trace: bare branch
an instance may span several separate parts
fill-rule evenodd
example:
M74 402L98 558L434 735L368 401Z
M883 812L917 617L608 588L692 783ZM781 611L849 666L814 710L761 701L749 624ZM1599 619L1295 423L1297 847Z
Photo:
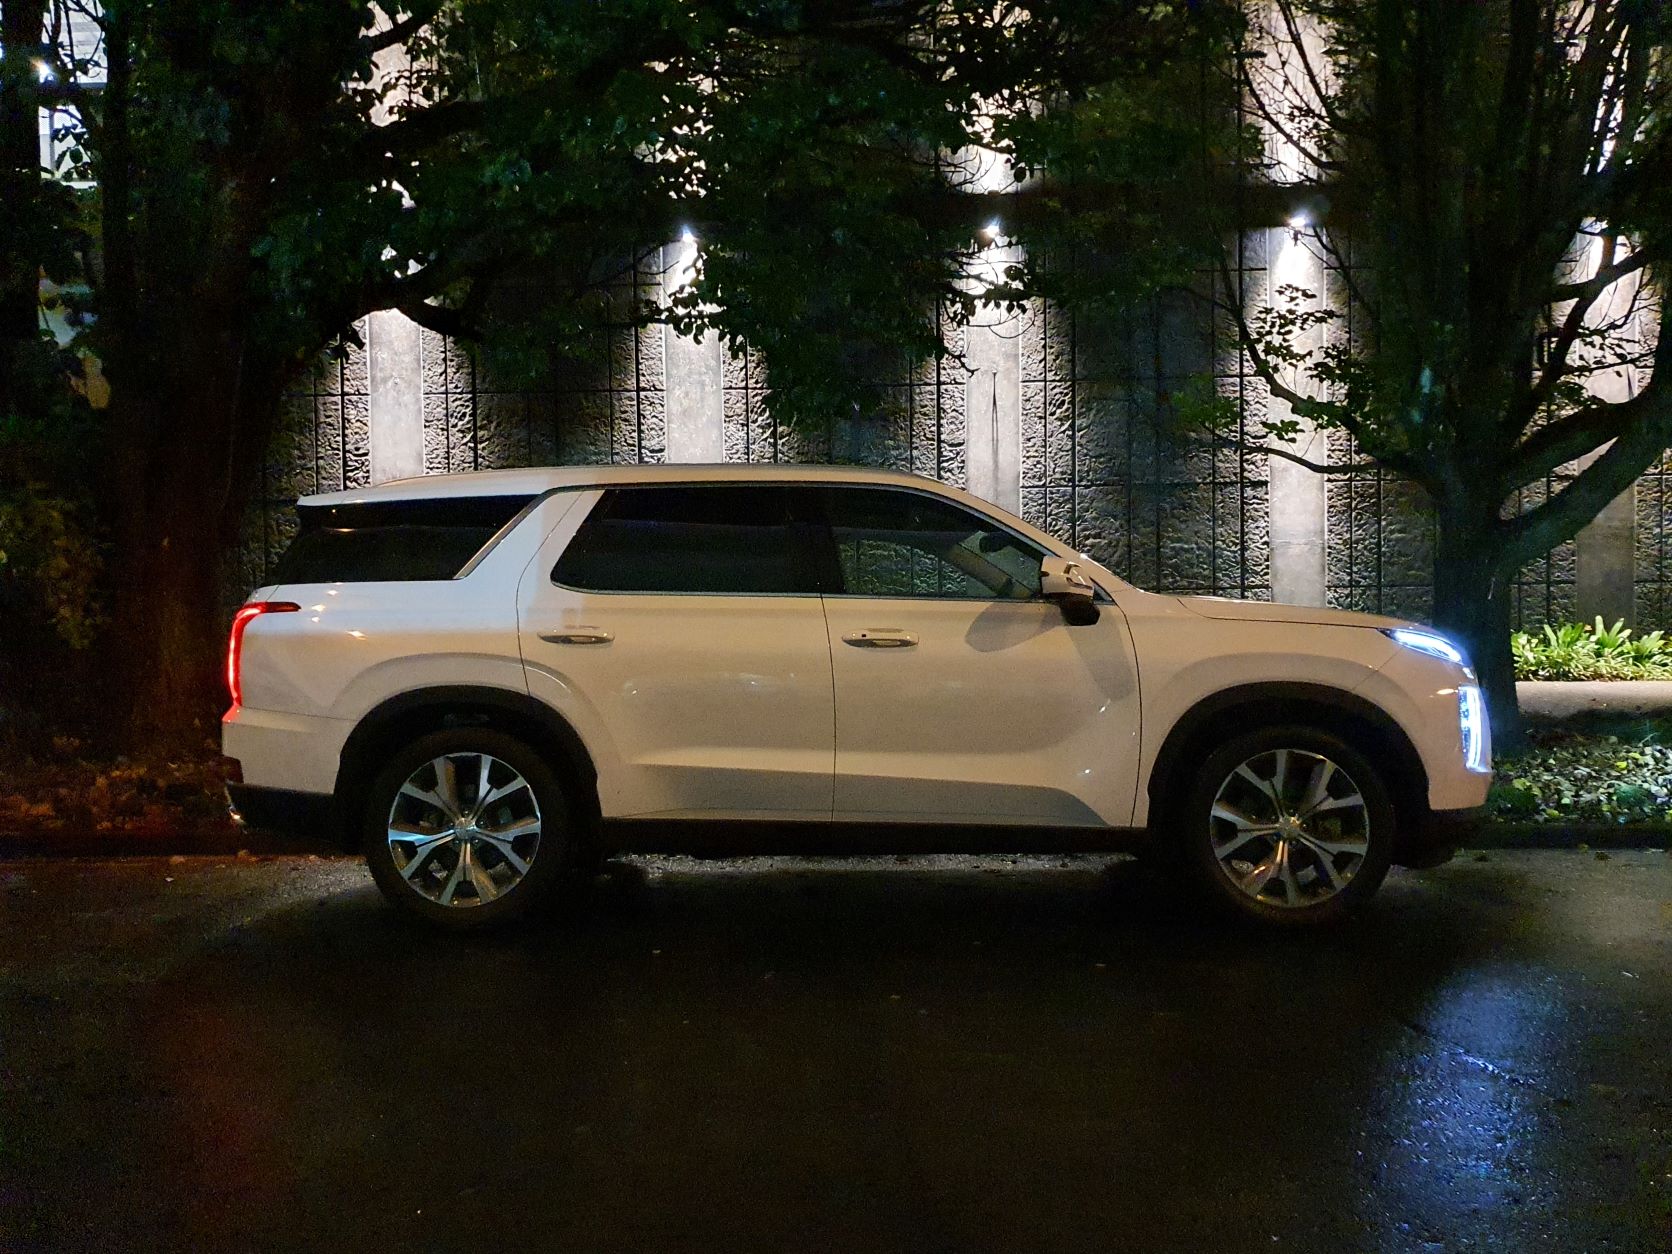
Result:
M1505 523L1504 569L1518 569L1573 534L1634 481L1672 444L1672 302L1662 305L1653 376L1644 391L1635 398L1611 407L1616 417L1623 420L1610 445L1561 490L1551 495L1543 504ZM1553 436L1545 445L1544 461L1560 453Z
M1329 106L1329 96L1307 50L1303 34L1296 18L1291 0L1280 0L1276 7L1284 23L1291 43L1297 53L1305 76L1310 86L1320 114L1333 125L1339 126L1341 119Z
M1244 87L1253 105L1255 113L1300 155L1320 170L1333 170L1339 168L1339 163L1330 160L1305 143L1278 117L1261 92L1249 71L1245 60L1239 60L1239 73Z
M1557 382L1568 373L1568 356L1585 329L1585 319L1597 300L1622 279L1641 269L1650 260L1646 249L1637 249L1619 262L1611 262L1615 241L1612 237L1606 241L1603 262L1595 276L1585 282L1556 285L1555 291L1573 291L1573 302L1551 344L1547 363L1527 395L1527 400L1518 415L1522 428L1531 419Z
M1348 290L1349 299L1357 307L1362 309L1373 325L1380 325L1379 312L1367 293L1362 288L1343 250L1336 246L1331 232L1323 228L1317 228L1312 232L1319 245L1334 263L1335 271L1340 275Z
M1321 475L1339 475L1377 470L1383 464L1373 460L1345 463L1329 464L1316 462L1289 450L1266 444L1251 443L1245 440L1216 434L1209 442L1211 446L1258 454L1274 456L1291 462Z
M1651 259L1647 250L1638 247L1620 261L1600 268L1594 276L1581 282L1557 284L1551 289L1551 299L1557 302L1571 300L1593 302L1617 282L1648 265Z
M1589 405L1542 427L1523 441L1506 467L1501 490L1504 495L1541 478L1617 437L1643 414L1642 397L1626 401Z

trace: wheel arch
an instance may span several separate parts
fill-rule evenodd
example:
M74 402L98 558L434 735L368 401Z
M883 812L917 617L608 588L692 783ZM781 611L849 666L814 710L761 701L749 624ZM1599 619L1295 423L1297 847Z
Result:
M589 751L571 724L548 705L527 694L508 689L470 685L440 685L398 694L370 710L350 733L342 748L334 793L343 842L350 845L357 839L357 810L360 797L389 753L427 733L455 727L483 726L514 735L547 760L571 794L582 828L592 834L598 830L599 810L596 769Z
M1164 739L1149 774L1148 791L1150 827L1166 821L1169 800L1181 794L1195 761L1231 734L1283 723L1303 723L1336 734L1385 769L1385 780L1394 805L1398 832L1403 833L1428 813L1428 778L1415 744L1395 720L1373 702L1336 687L1298 682L1268 682L1237 686L1203 698L1177 719Z

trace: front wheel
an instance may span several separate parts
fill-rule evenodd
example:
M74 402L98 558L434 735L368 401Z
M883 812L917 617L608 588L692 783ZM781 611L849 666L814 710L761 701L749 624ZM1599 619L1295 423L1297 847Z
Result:
M1195 773L1173 834L1186 867L1215 903L1242 917L1280 926L1305 926L1339 919L1376 891L1390 867L1396 817L1386 786L1368 759L1338 736L1303 726L1266 728L1235 738L1209 754Z
M401 909L448 928L472 929L505 923L524 914L559 881L569 844L570 810L562 786L546 762L523 741L487 728L459 728L425 735L394 754L370 787L365 818L364 848L370 870L384 896Z

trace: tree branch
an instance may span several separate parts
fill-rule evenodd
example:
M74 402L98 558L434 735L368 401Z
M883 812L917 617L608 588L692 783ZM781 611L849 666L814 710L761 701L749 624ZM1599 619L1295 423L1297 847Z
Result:
M1515 570L1572 536L1602 508L1632 484L1672 443L1672 301L1662 306L1653 373L1646 389L1637 397L1612 407L1630 420L1605 451L1563 488L1537 507L1505 523L1504 570ZM1549 449L1546 459L1560 450Z
M1330 160L1300 140L1283 121L1278 119L1249 72L1245 61L1239 61L1238 65L1240 77L1257 114L1269 126L1302 157L1320 170L1339 169L1339 163Z
M68 81L61 78L52 81L40 83L36 89L36 96L44 103L49 105L82 104L100 97L104 89L102 85Z
M1347 287L1349 300L1363 312L1373 326L1380 327L1379 310L1361 286L1344 251L1334 243L1332 233L1326 229L1320 227L1313 230L1312 235L1319 245L1334 262L1336 270Z
M1241 307L1241 300L1237 299L1215 302L1233 317L1237 327L1239 345L1247 353L1256 373L1267 385L1273 395L1286 402L1297 415L1310 417L1323 411L1327 404L1304 394L1282 382L1260 348ZM1237 286L1232 280L1227 263L1221 254L1218 263L1220 278L1227 292L1238 292Z
M1296 18L1291 0L1280 0L1276 7L1284 23L1290 41L1297 53L1306 78L1309 83L1321 117L1339 130L1342 120L1329 104L1329 97L1306 47L1303 33Z
M480 339L481 328L460 310L432 304L425 301L414 301L396 307L399 312L421 327L454 339Z
M1600 268L1595 275L1585 281L1557 284L1551 290L1551 298L1553 302L1573 300L1586 302L1587 306L1598 298L1617 282L1648 265L1651 258L1647 249L1637 248L1618 262Z
M443 6L444 0L425 0L424 3L415 4L406 16L393 21L391 25L380 30L371 30L359 39L362 55L371 56L402 44L432 21Z
M1379 469L1384 464L1374 460L1332 464L1315 462L1297 453L1271 445L1251 443L1239 438L1216 435L1208 442L1214 447L1227 448L1245 452L1274 456L1301 466L1320 475L1338 475L1365 472Z
M1582 282L1556 285L1553 292L1571 291L1573 301L1550 347L1547 362L1516 414L1522 430L1532 419L1557 382L1567 373L1568 356L1585 328L1585 320L1596 301L1616 283L1648 264L1649 256L1647 249L1638 248L1619 262L1610 262L1614 242L1610 238L1604 263L1593 278Z
M1619 436L1641 417L1644 409L1644 398L1640 396L1627 401L1588 405L1537 430L1518 446L1505 469L1500 491L1503 495L1535 481Z

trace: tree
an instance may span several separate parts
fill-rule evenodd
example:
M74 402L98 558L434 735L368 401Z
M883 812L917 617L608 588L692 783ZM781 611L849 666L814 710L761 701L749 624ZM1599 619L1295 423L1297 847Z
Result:
M40 59L54 72L56 102L74 104L77 204L14 158L6 175L70 248L10 242L0 277L21 313L0 327L8 397L19 397L16 346L39 341L32 286L41 270L74 294L75 351L96 354L111 392L97 425L98 497L110 543L111 624L100 653L112 670L103 689L123 704L107 721L133 738L181 738L214 709L222 625L216 613L222 562L238 531L285 386L372 310L395 308L451 336L480 335L496 281L509 272L538 272L550 282L541 336L559 351L613 311L598 296L634 254L697 222L705 238L703 274L675 311L634 310L751 343L767 355L779 408L807 412L855 400L854 347L943 352L924 315L938 303L969 309L966 263L988 208L962 190L950 153L1027 126L1030 107L1074 95L1081 80L1149 76L1170 45L1200 38L1193 5L1044 0L1025 9L983 0L628 0L597 6L545 0L409 1L395 12L337 0L112 0L86 11L102 33L105 85L90 91L64 63L48 16L85 0L6 0L7 120L32 119L43 94L16 71Z
M1244 177L1286 193L1298 236L1323 257L1359 315L1363 334L1342 335L1339 309L1318 308L1315 293L1290 289L1269 308L1245 310L1227 269L1217 297L1238 325L1243 352L1292 415L1266 424L1277 454L1299 459L1293 443L1302 423L1347 433L1359 455L1422 486L1434 509L1434 621L1466 644L1484 683L1495 727L1506 741L1520 734L1510 653L1511 585L1517 571L1574 534L1661 456L1672 439L1672 308L1659 298L1672 238L1672 133L1668 129L1668 9L1652 0L1491 0L1274 0L1269 27L1252 29L1236 62L1242 92L1266 140L1244 148ZM1563 483L1544 493L1547 477L1565 468ZM1229 413L1208 414L1224 431Z

